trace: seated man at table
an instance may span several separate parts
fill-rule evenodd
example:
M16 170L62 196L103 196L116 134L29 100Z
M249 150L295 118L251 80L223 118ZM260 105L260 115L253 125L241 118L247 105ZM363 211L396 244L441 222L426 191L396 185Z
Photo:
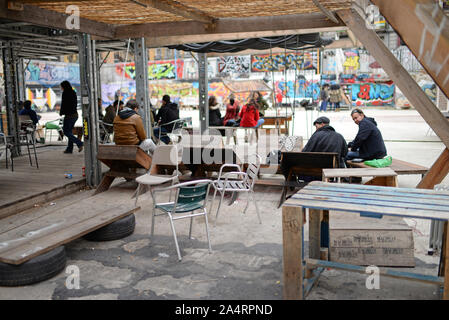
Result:
M162 105L157 114L154 120L158 123L159 127L155 127L153 131L155 137L160 138L164 143L169 144L170 140L166 133L172 132L173 124L167 125L166 124L178 119L179 119L179 112L178 105L170 101L170 95L164 95L162 99Z
M114 128L114 141L116 145L139 145L139 147L145 151L149 151L151 155L156 147L152 140L147 138L142 119L138 113L137 113L139 106L136 100L131 99L121 111L119 111L113 122Z
M322 116L316 119L313 123L316 129L316 130L302 150L302 152L334 152L338 154L338 167L343 168L345 167L345 162L344 160L348 151L347 143L341 134L337 133L333 127L329 125L330 121L327 117ZM299 176L298 179L307 182L315 180L321 180L321 177L307 176ZM283 173L288 175L289 168L281 168Z

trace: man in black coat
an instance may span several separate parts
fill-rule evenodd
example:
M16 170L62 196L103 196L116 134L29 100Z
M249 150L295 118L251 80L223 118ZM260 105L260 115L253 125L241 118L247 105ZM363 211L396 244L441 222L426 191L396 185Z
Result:
M373 117L368 119L360 109L355 109L350 113L353 120L359 127L358 133L353 141L348 144L351 149L346 158L348 161L356 158L360 158L364 160L381 159L387 155L386 148L380 131L377 127L377 124Z
M310 138L305 146L302 151L305 152L334 152L338 153L339 168L344 168L344 160L346 156L348 151L348 147L346 142L342 135L336 132L334 128L328 124L331 122L328 118L323 116L316 119L313 124L316 128L316 130Z
M159 137L160 134L161 139L164 143L168 144L170 140L166 133L172 132L173 124L167 125L166 124L178 119L179 119L179 112L178 105L170 101L170 95L164 95L162 101L162 105L157 114L154 120L158 123L159 127L154 128L153 132L154 132L155 137Z

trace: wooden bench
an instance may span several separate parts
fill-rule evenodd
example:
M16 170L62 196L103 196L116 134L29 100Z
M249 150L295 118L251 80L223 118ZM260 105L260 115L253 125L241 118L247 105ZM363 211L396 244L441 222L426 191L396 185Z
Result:
M419 165L408 162L393 158L392 163L389 167L390 168L399 175L417 174L421 174L423 176L422 177L426 174L429 169L429 168ZM357 163L350 160L346 162L349 167L358 168L373 168L373 167L366 165L362 162Z
M151 166L151 157L136 145L99 145L97 158L111 169L105 173L100 183L95 192L95 194L108 190L112 183L116 177L122 177L128 179L134 179L140 175L136 173L136 168L142 168L149 170Z
M21 264L33 258L64 244L72 241L113 222L134 213L141 208L134 205L134 201L128 193L119 188L112 188L111 190L63 207L54 206L37 210L30 213L18 214L2 219L0 225L0 262L17 265Z
M293 175L298 176L310 176L322 178L322 173L324 168L335 168L338 163L337 159L338 157L338 153L324 152L282 152L280 166L285 178L285 181L283 191L281 195L278 207L279 208L286 199L287 189L292 186L295 187L302 187L307 184L299 185L296 183L292 183L293 179L292 180Z
M274 126L277 130L278 134L288 134L289 132L289 123L292 119L292 115L290 114L286 116L285 115L273 116L269 116L265 115L263 118L264 122L261 126L261 128L268 129L267 126Z

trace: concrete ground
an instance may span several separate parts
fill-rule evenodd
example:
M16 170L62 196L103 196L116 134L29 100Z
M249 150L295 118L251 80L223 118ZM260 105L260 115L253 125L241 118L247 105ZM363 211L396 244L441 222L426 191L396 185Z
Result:
M178 261L168 219L162 216L156 218L155 235L151 240L149 236L150 229L151 197L146 193L138 201L142 209L136 213L136 231L130 236L121 240L106 242L91 242L81 239L66 245L68 260L67 265L77 266L80 271L80 289L68 289L66 285L68 274L63 272L51 279L34 285L21 287L0 287L0 299L132 299L162 299L185 300L190 299L281 300L283 284L282 263L282 210L276 207L281 189L274 187L257 187L257 199L263 223L259 225L253 202L246 214L242 213L246 204L246 197L241 197L231 206L223 206L219 216L215 220L216 200L214 210L209 216L210 232L213 253L208 253L204 218L196 218L193 227L193 239L188 239L189 219L175 221L179 243L183 257L182 263ZM390 110L366 109L366 115L375 117L382 132L389 154L394 157L430 167L445 147L432 132L428 132L428 126L415 110ZM433 285L381 277L379 290L368 290L365 285L366 275L335 270L325 270L307 298L311 300L358 299L413 299L426 300L439 299L439 288ZM406 223L413 228L416 268L400 270L436 275L440 257L427 255L430 221L406 219ZM358 129L349 116L349 111L320 113L331 118L331 124L350 142ZM296 113L295 134L306 137L313 131L305 125L319 115L300 111ZM53 201L62 210L68 204L80 201L93 194L93 190L88 190ZM399 176L399 186L404 187L414 187L421 180L419 175ZM122 180L114 186L131 195L136 187L135 183ZM180 116L195 115L192 111L185 111ZM308 227L306 223L304 232L307 239ZM443 183L449 183L448 177Z

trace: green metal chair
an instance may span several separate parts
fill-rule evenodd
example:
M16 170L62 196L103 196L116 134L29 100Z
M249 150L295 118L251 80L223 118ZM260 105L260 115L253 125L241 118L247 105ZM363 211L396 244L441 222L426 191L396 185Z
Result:
M46 141L47 137L47 130L51 131L50 132L50 139L49 141L51 142L52 135L52 131L54 130L58 131L58 135L60 131L61 132L62 132L63 118L60 118L58 119L46 122L44 127L45 129L45 134L44 132L45 138Z
M193 217L200 216L204 216L205 218L206 232L210 254L212 250L209 235L209 230L206 206L211 180L204 179L177 184L169 187L153 189L151 193L153 200L151 235L152 238L154 231L154 226L155 216L166 215L169 217L174 238L179 261L183 260L182 259L177 239L176 232L173 221L185 218L190 218L189 239L191 239ZM156 195L157 193L176 190L176 194L174 202L158 203L156 199ZM156 210L162 211L157 215ZM193 213L196 211L202 211L198 213Z

